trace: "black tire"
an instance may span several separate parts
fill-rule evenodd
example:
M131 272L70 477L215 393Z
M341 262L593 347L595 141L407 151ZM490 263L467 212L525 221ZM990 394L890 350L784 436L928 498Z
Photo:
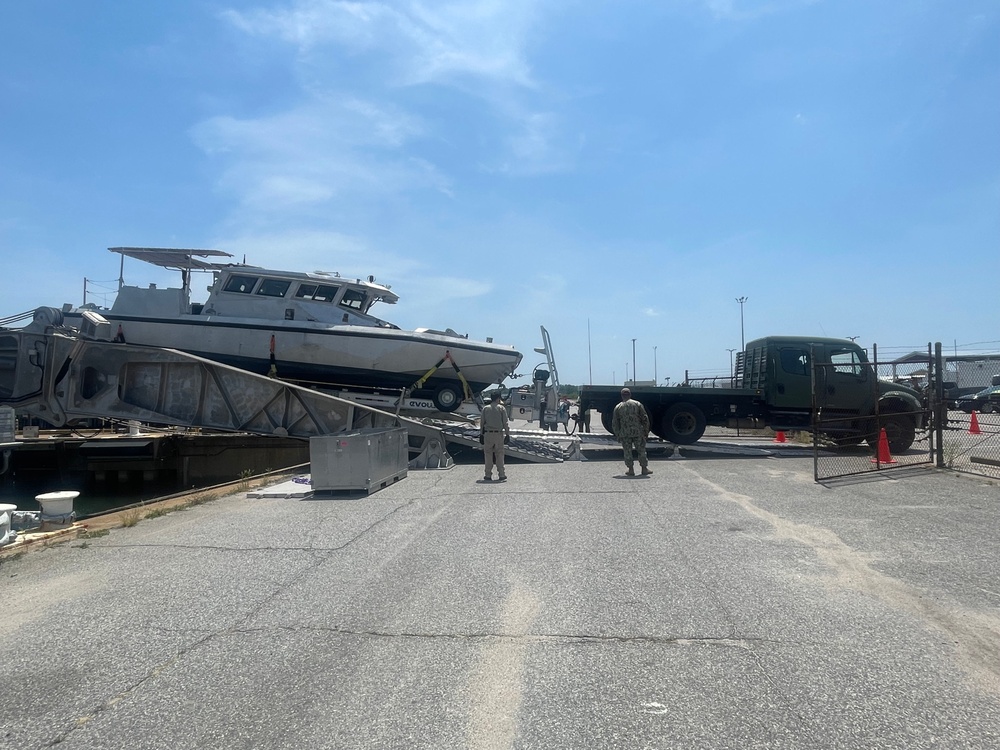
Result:
M905 415L892 415L881 419L881 427L885 430L891 454L901 453L909 449L915 440L915 425L913 419ZM877 451L880 431L870 434L867 440L870 446Z
M994 406L991 402L985 402L982 406L981 413L985 414L989 414L993 413L995 409Z
M613 434L612 425L613 427L613 408L605 411L600 412L602 425L609 434Z
M665 440L678 444L686 445L695 443L703 436L706 426L706 417L700 408L693 404L687 403L678 403L668 408L660 418L658 435Z
M435 406L440 412L449 413L455 411L461 404L463 400L463 392L458 386L446 385L442 385L437 388L434 393L432 398Z

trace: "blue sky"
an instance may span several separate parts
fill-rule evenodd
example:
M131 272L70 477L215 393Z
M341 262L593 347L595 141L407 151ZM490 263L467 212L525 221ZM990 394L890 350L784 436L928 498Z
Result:
M173 0L168 3L39 0L5 4L0 31L0 239L3 262L1 317L43 305L82 302L84 277L95 280L91 295L113 286L119 269L111 245L224 249L257 265L378 277L402 297L377 313L403 327L444 327L514 345L526 353L523 373L539 363L540 324L549 329L562 382L621 382L634 366L639 379L728 372L730 348L741 346L739 297L743 297L745 339L768 334L857 336L860 344L901 353L937 340L958 351L1000 350L997 299L1000 274L1000 4L992 0L691 0L395 2ZM128 283L168 280L135 260L124 269Z

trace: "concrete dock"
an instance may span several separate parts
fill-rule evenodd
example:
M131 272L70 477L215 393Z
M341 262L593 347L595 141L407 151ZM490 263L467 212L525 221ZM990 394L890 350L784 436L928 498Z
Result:
M328 499L248 497L244 491L0 561L0 748L596 748L983 748L1000 746L1000 495L996 485L925 468L824 486L813 482L809 456L795 451L775 456L654 459L652 477L625 477L620 460L510 465L507 483L484 483L478 463L415 473L372 496Z

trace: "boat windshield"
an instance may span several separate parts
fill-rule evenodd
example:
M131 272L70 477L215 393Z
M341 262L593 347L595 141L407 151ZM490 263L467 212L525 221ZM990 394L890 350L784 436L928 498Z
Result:
M287 280L265 278L260 285L256 293L258 295L273 297L284 297L290 286L291 282Z
M250 294L257 282L259 277L239 275L231 275L224 288L224 291L246 294Z
M351 309L364 312L366 309L367 295L363 292L356 289L349 288L345 290L343 298L340 302L340 305Z
M299 287L296 293L296 298L323 302L332 302L336 296L339 290L338 286L318 284L302 283Z

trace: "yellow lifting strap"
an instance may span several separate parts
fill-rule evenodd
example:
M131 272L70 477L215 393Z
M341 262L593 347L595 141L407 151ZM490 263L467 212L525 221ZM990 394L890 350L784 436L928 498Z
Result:
M464 399L472 399L471 388L460 368L447 349L444 356L417 381L411 386L410 390L413 391L421 389L425 383L445 361L449 361L456 372L463 387Z
M277 378L278 376L276 364L275 349L275 336L272 334L270 338L269 353L269 363L270 361L269 369L267 376L271 378Z

